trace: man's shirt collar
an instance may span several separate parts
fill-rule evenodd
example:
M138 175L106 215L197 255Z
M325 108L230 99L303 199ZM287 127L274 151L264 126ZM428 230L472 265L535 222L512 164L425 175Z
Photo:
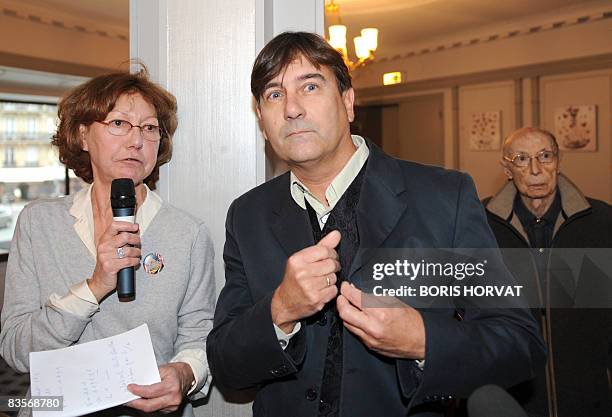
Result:
M328 187L325 194L329 207L317 199L299 179L295 176L293 172L290 173L290 190L292 198L302 209L306 209L305 199L310 204L317 214L320 221L333 209L338 201L356 177L366 162L370 151L363 137L356 135L352 135L353 142L356 147L356 150L347 163L336 177L332 181Z

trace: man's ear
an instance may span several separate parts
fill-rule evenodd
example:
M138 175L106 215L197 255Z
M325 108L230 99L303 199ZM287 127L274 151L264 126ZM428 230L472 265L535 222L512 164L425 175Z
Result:
M88 152L88 147L87 142L85 138L87 131L87 127L81 124L79 127L79 142L80 140L82 150Z
M262 120L262 116L260 106L257 102L255 107L258 120L259 127L265 140L267 141L268 139L267 135L264 128Z
M342 99L345 106L348 117L349 122L353 122L355 117L354 110L354 88L350 88L348 89L342 93Z
M503 169L504 174L506 175L509 180L511 180L513 179L513 175L511 170L510 169L508 161L504 160L506 159L501 159L499 162Z

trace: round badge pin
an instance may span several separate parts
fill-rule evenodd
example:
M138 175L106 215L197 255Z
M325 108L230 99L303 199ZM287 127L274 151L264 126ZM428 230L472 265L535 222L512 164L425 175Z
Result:
M150 253L144 257L143 262L143 267L146 272L151 275L154 275L158 273L163 269L164 265L163 257L159 253Z

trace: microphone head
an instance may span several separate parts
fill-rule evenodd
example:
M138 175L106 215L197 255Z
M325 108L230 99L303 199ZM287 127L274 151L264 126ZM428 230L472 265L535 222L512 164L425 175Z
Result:
M112 208L123 208L134 207L136 206L135 189L133 180L129 178L121 178L112 180L111 189L111 204Z
M500 387L496 385L484 385L473 392L468 399L467 404L468 413L469 417L527 417L526 413L513 397Z

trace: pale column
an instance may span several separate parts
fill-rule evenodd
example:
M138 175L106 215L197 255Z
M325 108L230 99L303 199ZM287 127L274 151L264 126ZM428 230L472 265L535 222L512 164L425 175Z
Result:
M206 221L215 245L217 291L222 288L224 281L222 257L225 217L230 203L241 194L264 181L266 177L266 162L264 141L259 131L250 90L250 71L256 55L267 41L284 30L302 30L323 33L324 0L227 0L222 2L214 0L130 0L130 56L141 60L146 64L153 78L166 87L177 97L179 112L179 127L174 137L174 154L171 162L162 170L158 190L166 201ZM206 404L196 408L196 416L251 416L251 397L244 393L221 393L215 388Z

